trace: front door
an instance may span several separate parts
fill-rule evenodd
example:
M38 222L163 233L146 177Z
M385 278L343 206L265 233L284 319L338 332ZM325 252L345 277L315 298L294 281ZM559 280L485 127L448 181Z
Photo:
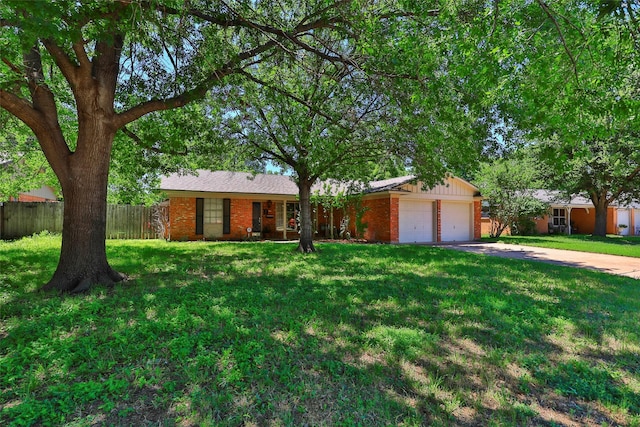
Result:
M262 216L261 202L253 202L252 217L252 231L255 232L261 232L261 214Z

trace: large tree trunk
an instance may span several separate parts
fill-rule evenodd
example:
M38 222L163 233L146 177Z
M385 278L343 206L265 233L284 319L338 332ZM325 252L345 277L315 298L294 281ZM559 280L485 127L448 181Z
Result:
M312 182L307 178L299 177L298 185L299 189L300 213L300 241L297 249L299 252L308 253L315 252L316 250L313 243L313 231L311 213L311 208L310 197Z
M597 236L606 237L607 216L608 206L607 200L605 195L600 197L591 197L595 207L595 223L593 235Z
M61 253L57 268L51 280L44 286L44 290L58 290L64 292L79 292L87 290L95 284L111 285L122 280L124 276L114 271L107 262L105 241L106 237L107 184L113 133L103 126L85 126L89 131L83 136L92 142L78 141L83 148L69 157L69 166L60 178L64 200L64 209Z

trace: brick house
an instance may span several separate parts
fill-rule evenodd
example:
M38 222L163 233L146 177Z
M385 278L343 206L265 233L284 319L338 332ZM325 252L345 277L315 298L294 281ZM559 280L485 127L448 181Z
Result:
M0 202L5 201L32 202L53 202L58 200L55 190L51 186L43 185L39 188L18 193L17 197L8 197L6 198L0 193ZM0 168L6 168L12 166L13 162L5 159L0 155Z
M173 174L162 179L160 188L169 198L170 239L175 240L240 240L250 236L268 239L298 239L296 218L299 207L297 200L298 188L289 176L262 174L254 175L238 172L200 170L196 175ZM476 187L460 178L448 177L444 183L425 191L411 175L387 180L370 182L362 192L362 205L365 209L363 221L366 225L363 236L366 240L393 243L468 241L480 238L480 195ZM313 216L316 237L336 236L343 214L336 212L325 212L321 206L315 206ZM311 190L322 193L326 187L320 183ZM352 220L349 227L351 235L355 235L354 224Z
M587 198L578 195L570 197L564 196L558 191L544 190L537 190L534 195L539 199L549 204L549 213L543 217L535 219L537 232L541 234L592 234L595 228L595 209L593 203ZM640 205L636 204L625 205L621 204L611 204L607 210L607 218L606 233L627 235L640 234ZM625 228L619 228L619 224L625 224Z
M581 196L567 197L558 191L546 190L536 190L532 195L549 205L548 215L534 219L537 233L542 234L592 234L595 228L595 209L591 200ZM628 205L609 205L607 212L606 234L640 235L640 203L633 203ZM482 220L482 233L489 233L490 220L486 215ZM627 227L618 228L622 224Z
M57 197L54 190L48 186L42 186L41 188L24 192L18 194L17 198L10 197L8 201L29 202L53 202L58 201Z

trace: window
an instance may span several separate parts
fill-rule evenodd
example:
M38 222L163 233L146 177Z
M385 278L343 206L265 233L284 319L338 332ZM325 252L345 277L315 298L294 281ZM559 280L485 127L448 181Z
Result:
M286 229L292 231L297 230L299 218L299 212L300 210L299 203L294 202L290 202L286 204ZM276 203L276 230L282 231L284 227L283 208L283 203Z
M203 216L203 220L205 224L221 224L223 221L223 199L207 198L204 199Z
M196 228L195 232L198 236L204 234L205 230L204 224L222 224L222 234L230 234L230 199L200 198L196 198Z
M553 208L552 222L554 226L566 225L566 210L563 208Z
M481 205L481 218L490 218L491 208L490 204L488 200L482 200Z

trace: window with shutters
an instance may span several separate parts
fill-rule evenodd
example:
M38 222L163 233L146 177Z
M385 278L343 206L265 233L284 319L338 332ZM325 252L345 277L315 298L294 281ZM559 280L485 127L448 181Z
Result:
M203 216L203 220L205 224L222 224L223 220L223 199L211 198L204 199Z

